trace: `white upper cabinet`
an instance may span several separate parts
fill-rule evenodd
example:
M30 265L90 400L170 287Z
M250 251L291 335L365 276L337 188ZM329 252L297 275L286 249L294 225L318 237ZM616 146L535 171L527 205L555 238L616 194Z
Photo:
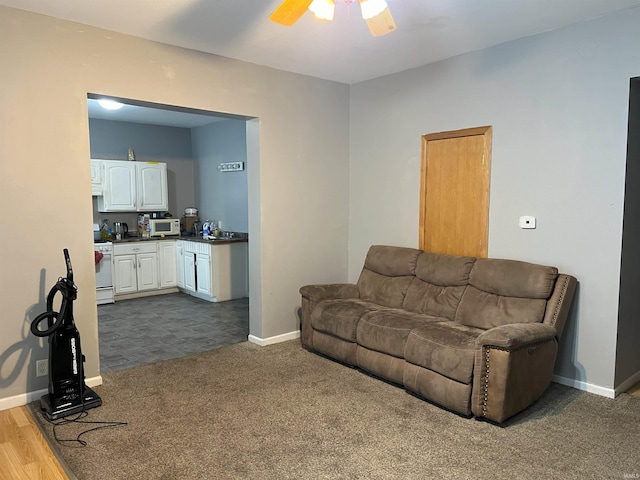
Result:
M103 160L103 167L104 189L103 196L98 198L98 210L104 212L129 212L136 211L137 207L136 186L136 173L135 164L131 162Z
M102 164L102 160L95 160L91 159L91 168L90 170L91 174L92 196L103 196L103 185Z
M167 171L165 163L136 163L136 176L137 198L138 211L168 211Z
M163 211L168 210L168 199L166 163L117 161L111 160L102 160L103 195L98 198L98 211L103 212L130 212Z

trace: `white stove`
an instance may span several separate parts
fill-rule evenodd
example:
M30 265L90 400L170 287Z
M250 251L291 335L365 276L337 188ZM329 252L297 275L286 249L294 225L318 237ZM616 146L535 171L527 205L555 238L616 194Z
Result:
M114 303L113 270L113 247L112 242L98 242L97 240L94 244L94 251L102 254L102 258L95 263L96 281L96 289L97 305Z

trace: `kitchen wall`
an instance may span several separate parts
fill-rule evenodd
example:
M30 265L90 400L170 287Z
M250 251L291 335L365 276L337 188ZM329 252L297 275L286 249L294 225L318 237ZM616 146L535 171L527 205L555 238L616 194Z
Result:
M233 231L248 232L247 154L246 121L231 119L220 120L204 126L191 129L99 119L89 119L91 154L92 158L126 160L129 146L133 146L137 161L159 161L167 163L169 194L169 211L176 218L181 216L187 207L198 207L200 220L214 219L222 221L223 229ZM131 229L137 220L137 214L99 213L95 196L93 200L94 219L96 223L107 217L111 221L126 221ZM245 171L221 173L217 168L220 162L244 161Z
M168 197L169 211L175 217L181 217L185 208L194 206L195 201L194 188L194 165L190 129L157 125L99 119L89 119L90 146L91 158L118 160L126 160L129 146L134 149L137 161L155 161L167 163ZM131 229L137 221L137 214L102 214L97 212L97 201L93 198L94 218L96 222L106 216L112 221L126 221Z
M223 230L242 232L248 232L248 209L247 170L253 167L247 163L247 145L246 122L239 120L225 120L192 129L193 152L195 167L197 205L201 221L216 220L221 221ZM218 170L218 164L229 162L244 162L246 170L233 172L222 172Z
M37 220L38 230L30 222L20 234L0 236L0 264L7 275L0 276L2 311L0 319L0 409L34 400L47 388L46 377L35 377L35 360L47 358L48 344L29 333L29 322L45 309L45 294L64 271L63 248L69 248L79 293L73 310L87 361L85 371L90 384L100 381L91 206L89 124L86 94L90 93L232 114L254 119L248 122L248 216L252 240L249 244L250 270L250 331L254 342L263 343L296 337L298 326L299 286L314 282L338 282L347 280L349 116L349 86L166 45L58 19L0 6L0 66L3 72L0 93L0 205L16 208Z
M640 75L640 9L634 9L464 55L426 66L351 86L350 149L350 194L349 279L356 280L366 252L371 243L418 246L421 134L488 125L493 125L489 234L489 256L519 259L558 266L560 270L577 276L579 283L576 301L563 336L555 372L559 381L609 396L628 377L615 381L623 206L630 78ZM636 336L619 345L629 351L621 359L636 355L640 340L638 327L620 330ZM536 230L518 229L518 216L531 215L538 217ZM620 321L637 322L637 313ZM640 379L635 360L636 381Z

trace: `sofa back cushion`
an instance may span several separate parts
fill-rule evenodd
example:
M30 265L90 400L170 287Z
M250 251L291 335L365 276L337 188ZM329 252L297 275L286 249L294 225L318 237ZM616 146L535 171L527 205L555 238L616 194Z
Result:
M477 259L471 271L468 286L463 295L455 317L456 321L469 326L487 329L497 326L514 323L534 323L543 321L547 301L553 290L558 274L557 268L512 260L496 259Z
M463 293L469 281L469 276L475 261L475 257L463 256L453 256L428 252L423 252L418 259L415 271L415 277L410 284L402 306L407 310L446 318L454 321L456 311Z
M363 269L357 283L361 299L385 306L394 307L401 307L410 283L413 278L418 258L422 252L416 249L401 247L375 245L370 248L366 257Z

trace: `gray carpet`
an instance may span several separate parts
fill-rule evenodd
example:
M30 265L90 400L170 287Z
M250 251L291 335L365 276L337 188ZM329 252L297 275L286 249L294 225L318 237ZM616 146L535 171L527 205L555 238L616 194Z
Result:
M97 388L105 405L91 411L88 419L126 421L128 426L92 432L83 437L88 443L87 447L59 446L56 451L80 480L157 479L165 480L210 479L611 479L640 478L640 399L624 394L613 400L553 384L536 404L501 426L461 417L415 397L396 387L302 349L298 341L292 341L261 348L247 342L190 356L106 374L103 385ZM88 425L69 425L59 429L58 435L72 439ZM51 427L45 423L44 430L51 437ZM35 414L36 421L44 422L39 414Z

